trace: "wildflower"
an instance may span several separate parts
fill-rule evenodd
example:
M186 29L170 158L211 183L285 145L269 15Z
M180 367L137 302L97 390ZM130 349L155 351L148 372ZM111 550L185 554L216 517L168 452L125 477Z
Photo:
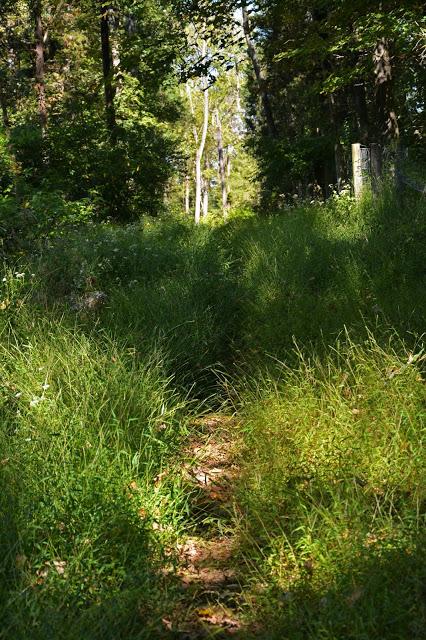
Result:
M50 387L50 385L46 383L42 385L42 389L45 390L49 389Z
M35 396L30 402L29 406L32 408L38 405L43 399L43 397L41 397Z
M18 279L23 279L25 277L25 273L17 273L16 271L15 276Z

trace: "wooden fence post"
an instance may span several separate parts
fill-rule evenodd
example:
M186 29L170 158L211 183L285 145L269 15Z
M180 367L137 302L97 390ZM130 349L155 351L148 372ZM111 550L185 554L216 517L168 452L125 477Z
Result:
M360 198L362 194L364 184L363 179L362 163L361 144L359 143L353 143L352 146L352 160L353 182L354 194L356 199Z

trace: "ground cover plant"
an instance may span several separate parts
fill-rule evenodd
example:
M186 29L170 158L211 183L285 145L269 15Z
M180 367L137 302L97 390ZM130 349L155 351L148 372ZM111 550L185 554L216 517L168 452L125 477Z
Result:
M231 632L242 638L421 638L424 630L425 406L423 327L426 305L424 261L424 201L419 198L398 199L384 191L382 198L355 203L347 196L323 204L294 206L278 216L234 218L225 224L193 226L178 218L147 220L125 227L100 222L71 227L34 241L32 251L9 256L0 282L1 408L2 425L0 470L3 490L0 500L1 590L2 638L156 638L225 636ZM233 550L227 561L235 572L231 589L226 567L226 585L193 590L181 565L183 552L197 554L196 538L216 553L218 538ZM205 500L206 480L196 480L228 463L222 450L234 451L230 474L233 491L214 486ZM214 452L192 472L193 457L207 445ZM179 626L188 611L197 621ZM204 575L194 563L189 577ZM213 440L223 424L223 442ZM214 410L216 418L201 418Z

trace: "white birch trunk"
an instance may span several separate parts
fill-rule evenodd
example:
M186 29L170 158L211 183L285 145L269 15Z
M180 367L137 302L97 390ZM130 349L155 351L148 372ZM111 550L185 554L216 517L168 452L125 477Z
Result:
M188 216L189 215L190 209L190 176L186 174L185 179L185 193L184 200L185 212Z
M203 184L202 207L202 214L204 219L208 216L209 198L209 189L210 185L209 183L208 172L210 168L210 163L208 158L206 155L204 166L205 174L203 178Z
M195 223L199 224L201 216L202 192L202 160L207 137L209 120L209 89L208 91L207 80L204 88L203 127L199 145L196 152L195 169ZM203 41L202 50L202 56L205 57L207 52L207 45L206 41Z

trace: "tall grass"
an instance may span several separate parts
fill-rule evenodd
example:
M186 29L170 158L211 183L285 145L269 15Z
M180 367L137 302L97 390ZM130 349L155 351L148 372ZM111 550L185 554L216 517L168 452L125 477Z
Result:
M1 637L16 639L167 638L161 619L179 596L161 569L179 535L193 526L188 491L178 471L194 412L227 404L240 415L243 428L242 473L234 520L247 568L242 576L250 618L267 621L257 626L259 637L306 639L421 638L426 617L422 601L425 577L424 538L424 396L422 337L426 307L424 200L407 200L402 204L385 192L381 199L356 205L349 198L290 210L279 217L234 219L225 225L194 228L183 220L144 221L128 228L92 224L43 241L34 253L9 260L0 283L1 416L0 447L0 545L2 550L0 595ZM85 295L102 291L103 307L85 308Z
M426 522L425 387L421 372L423 351L409 352L394 338L384 350L371 336L363 345L353 343L347 336L325 357L311 359L299 352L299 366L293 370L279 363L269 374L263 373L240 383L240 410L245 438L244 469L239 488L240 534L245 542L245 556L250 564L254 593L270 626L266 638L378 638L422 638L426 621L424 582L426 575L425 526Z
M161 612L168 599L162 592L164 586L160 566L164 545L182 528L186 498L173 471L175 456L186 430L191 411L187 403L177 395L165 374L161 352L153 352L141 362L133 351L125 351L100 333L85 334L60 320L55 325L49 320L33 318L21 312L19 320L3 329L1 352L1 461L2 491L0 499L1 599L2 638L78 638L152 637L161 625ZM166 470L170 473L161 483L155 479Z

